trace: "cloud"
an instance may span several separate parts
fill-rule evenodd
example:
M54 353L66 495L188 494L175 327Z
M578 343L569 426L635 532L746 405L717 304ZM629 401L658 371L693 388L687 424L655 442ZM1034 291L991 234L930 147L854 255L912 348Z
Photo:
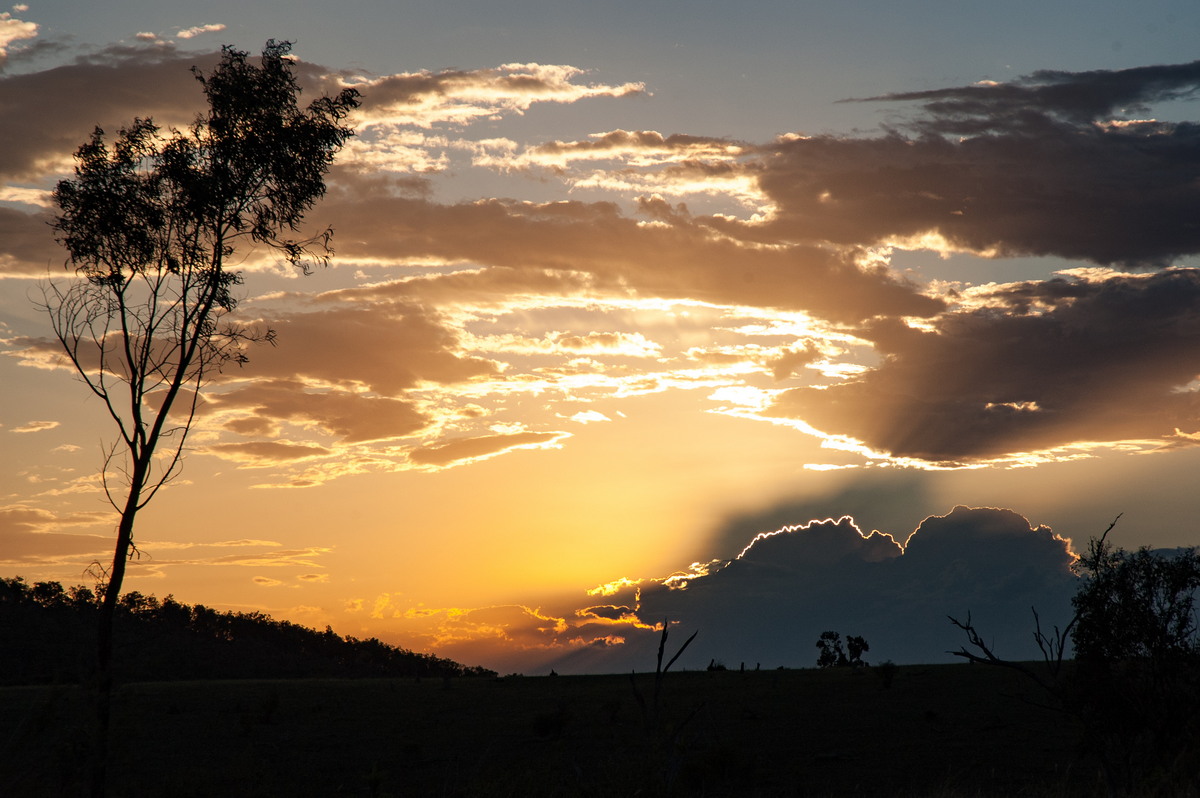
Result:
M1116 113L1145 111L1150 103L1194 96L1200 83L1200 61L1187 64L1080 73L1040 72L1013 82L888 95L873 100L923 102L921 113L879 137L789 136L766 148L759 185L778 211L765 229L776 236L863 246L914 241L949 250L963 250L990 256L1049 255L1104 264L1159 266L1200 250L1200 226L1195 225L1192 210L1200 197L1200 127L1193 122L1165 123L1117 118Z
M1079 444L1148 440L1164 446L1200 429L1200 402L1194 380L1200 372L1200 269L1175 269L1144 275L1092 273L980 289L983 307L942 315L925 330L883 320L862 332L884 356L881 364L837 385L791 389L778 395L768 415L799 419L826 433L848 436L884 453L934 462L970 462Z
M353 613L368 612L375 621L402 625L405 645L421 650L431 650L460 662L480 663L503 672L549 672L550 663L584 649L605 649L624 645L626 630L638 631L637 621L628 619L619 631L599 617L602 610L586 618L565 615L553 610L519 604L504 604L472 608L448 607L428 607L422 604L409 604L397 594L382 593L373 600L357 599L347 602L346 611Z
M743 240L732 235L753 232L738 227L719 232L709 218L678 218L671 224L646 224L622 214L615 204L568 201L541 203L489 200L446 205L415 198L364 196L357 193L333 196L322 210L339 232L339 256L351 261L474 263L500 270L494 276L548 282L547 271L588 275L591 291L627 295L631 290L644 297L683 298L718 304L808 311L828 319L855 321L878 315L930 316L943 308L943 301L922 295L915 287L881 269L859 267L861 253L801 245L764 246L759 235Z
M710 195L765 212L766 199L758 187L756 176L758 166L751 155L756 150L744 143L727 139L679 134L664 135L654 130L630 131L617 129L606 133L597 133L582 141L554 141L521 149L513 142L504 141L502 146L480 145L473 164L504 170L540 167L551 170L571 187L578 189L603 189L632 193L658 194L671 196Z
M203 34L224 31L227 27L223 24L207 24L179 30L175 35L181 39L190 39Z
M433 312L411 304L392 304L375 292L337 292L315 301L339 302L345 306L327 310L286 314L272 320L269 325L278 333L278 346L253 360L256 376L289 380L313 381L344 388L365 389L391 398L424 382L450 384L497 373L497 366L490 361L460 354L457 336Z
M642 95L642 84L607 84L567 65L507 64L488 69L359 76L297 61L305 87L327 92L352 83L364 91L356 149L330 175L330 191L312 217L337 228L338 261L359 285L314 296L281 293L242 304L279 333L280 347L255 354L251 375L227 373L211 386L201 418L208 452L247 465L304 464L297 486L372 468L453 465L524 447L555 445L564 433L526 431L556 422L517 417L517 394L590 400L701 386L716 411L798 427L863 456L908 465L950 467L1081 456L1098 446L1166 448L1197 443L1196 272L1186 268L1131 274L1076 269L1052 279L986 287L919 286L890 267L886 246L932 247L994 255L1034 253L1145 267L1196 251L1197 125L1126 118L1198 93L1200 63L1083 73L1040 72L1012 81L870 97L916 109L877 135L784 136L766 144L602 124L600 133L525 145L507 138L464 139L470 124L524 113L534 105ZM186 124L204 100L187 67L211 68L216 53L182 53L169 44L150 42L102 49L50 70L0 77L0 106L23 109L46 97L78 97L36 116L9 113L0 118L0 176L42 186L69 167L69 154L97 122L112 129L136 115L152 114L165 124ZM609 192L613 201L438 200L430 174L464 162L494 170L542 169L537 178ZM0 271L29 276L62 259L47 230L45 210L0 208ZM709 187L735 203L754 196L752 217L700 212L644 191L656 185L667 195ZM24 363L45 366L54 347L25 340ZM611 416L551 406L550 414L584 423ZM530 323L537 311L562 311L569 324ZM16 184L3 196L28 199L41 189ZM624 303L601 324L580 319ZM683 306L695 313L714 322L688 327ZM330 462L354 447L355 461ZM389 161L404 176L381 174Z
M426 71L350 80L330 76L329 82L322 90L328 93L348 83L363 93L362 119L367 125L399 124L429 127L438 124L464 125L502 113L523 113L536 102L571 103L590 98L628 96L644 92L645 86L639 83L612 85L574 83L575 79L584 74L584 70L568 65L546 65L534 63L512 63L489 69Z
M10 45L14 42L35 38L38 34L39 26L35 23L24 21L13 17L11 12L1 12L0 17L0 68L2 68L7 60ZM24 6L14 6L14 12L23 13L29 9Z
M33 181L69 172L72 154L97 125L107 131L116 131L136 117L152 117L161 125L186 125L203 105L203 92L188 69L194 64L206 70L216 63L217 54L179 53L166 44L143 44L133 47L113 47L79 58L75 62L45 70L0 77L0 105L9 109L38 108L39 113L0 113L0 137L7 143L0 155L0 179ZM45 259L36 265L45 270Z
M252 466L267 466L332 455L332 450L318 446L291 443L286 441L262 441L256 442L216 444L205 447L204 452L226 459Z
M89 512L56 513L46 509L21 504L0 507L0 564L9 569L32 568L40 571L58 569L69 578L77 578L91 561L111 554L113 544L111 535L62 531L71 527L95 527L112 520L108 514Z
M752 512L734 515L722 521L707 545L716 557L732 559L765 530L775 531L788 528L796 523L796 519L835 519L844 516L853 516L856 527L869 531L880 531L901 544L928 513L931 496L928 476L925 472L888 470L863 472L823 491L820 495L784 502Z
M316 559L333 551L331 547L310 546L301 548L279 549L249 554L236 554L220 555L209 558L190 560L157 560L156 565L192 565L203 564L264 567L303 567L314 568L321 567Z
M289 422L334 436L344 443L358 443L404 437L418 432L428 424L427 418L409 402L392 398L366 395L348 391L310 391L305 384L296 381L263 379L248 386L208 395L206 413L215 411L249 411L260 417ZM277 445L273 447L247 443L232 443L213 449L213 453L230 458L291 459L329 454L323 447L312 445Z
M423 446L409 453L409 459L415 464L439 467L447 467L465 462L485 459L510 450L521 448L553 448L561 439L571 436L565 432L517 432L512 433L489 435L458 439L447 443Z
M587 410L576 413L570 417L570 420L583 424L598 422L607 422L612 420L609 417L599 411L591 410Z
M555 330L538 339L512 334L494 335L472 341L473 346L495 352L538 353L562 353L584 355L616 355L628 357L657 357L662 352L662 346L646 338L642 333L612 332L589 332L585 334L572 334Z
M626 586L614 594L615 602L581 609L580 614L615 621L636 617L644 626L625 625L626 647L575 651L555 663L560 668L619 671L647 665L648 644L654 636L645 625L667 618L683 635L699 630L698 638L679 663L684 667L702 667L711 659L774 666L810 666L816 661L814 642L825 629L864 636L871 645L870 662L890 659L899 663L946 661L963 642L946 615L965 618L968 612L1002 656L1018 659L1041 656L1032 644L1032 606L1036 606L1044 622L1063 624L1070 616L1070 598L1076 587L1069 544L1043 526L1034 526L1013 510L956 507L944 516L928 516L909 537L903 550L889 535L864 534L849 516L791 526L755 536L738 557L688 572L686 579L668 577Z
M1122 70L1097 70L1082 72L1042 70L1006 83L987 81L968 86L913 92L893 93L872 98L867 101L920 101L931 115L930 119L919 123L919 127L960 135L996 130L1019 130L1039 127L1048 121L1062 119L1081 124L1149 113L1154 103L1195 98L1200 90L1200 60L1185 64L1141 66Z
M31 421L19 427L12 428L9 432L18 433L27 433L45 431L59 427L62 422L49 420Z
M65 260L65 254L56 244L49 232L50 215L40 212L27 212L9 207L0 207L0 241L4 242L0 255L0 278L12 276L45 277L48 264L62 264ZM4 127L4 117L0 114L0 128ZM6 156L0 151L0 164Z

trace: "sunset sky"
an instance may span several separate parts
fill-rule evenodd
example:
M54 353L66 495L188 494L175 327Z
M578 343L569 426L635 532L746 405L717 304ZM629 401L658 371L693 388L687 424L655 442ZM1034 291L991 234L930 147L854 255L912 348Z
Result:
M12 5L0 25L0 575L86 584L89 563L110 558L114 520L96 481L111 430L100 405L58 360L39 286L71 276L50 229L50 191L96 124L113 133L137 116L185 126L204 105L190 66L211 70L224 43L256 53L268 38L292 40L307 98L353 86L363 93L355 130L308 222L335 228L333 263L305 278L261 252L238 252L245 279L241 319L276 329L280 340L213 383L193 430L182 475L140 515L126 588L229 610L254 611L512 672L652 670L653 625L667 618L698 637L684 662L812 666L821 630L866 636L873 660L940 661L962 642L944 616L973 614L1007 651L1028 655L1032 603L1053 623L1068 619L1071 553L1124 513L1110 540L1125 547L1200 544L1200 107L1200 6L1193 0L1128 3L493 2L133 2Z

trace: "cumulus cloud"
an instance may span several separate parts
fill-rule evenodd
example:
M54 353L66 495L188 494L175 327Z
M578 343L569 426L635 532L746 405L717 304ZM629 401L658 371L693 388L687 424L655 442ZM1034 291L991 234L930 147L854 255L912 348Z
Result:
M1069 543L1044 526L1034 526L1013 510L959 507L943 516L928 516L909 536L903 548L888 535L863 533L851 518L827 519L758 534L737 557L689 572L687 579L667 578L628 583L611 595L616 601L579 610L581 615L626 622L623 632L630 645L603 650L591 647L566 653L556 664L568 669L619 671L646 665L647 646L655 635L646 629L665 618L684 633L699 630L698 638L681 661L684 667L703 667L710 659L772 666L810 666L816 661L814 642L825 629L864 636L872 646L868 659L907 662L949 661L962 641L946 615L965 618L968 612L1002 655L1020 659L1040 656L1032 643L1033 605L1045 621L1061 624L1070 617L1070 598L1076 587Z

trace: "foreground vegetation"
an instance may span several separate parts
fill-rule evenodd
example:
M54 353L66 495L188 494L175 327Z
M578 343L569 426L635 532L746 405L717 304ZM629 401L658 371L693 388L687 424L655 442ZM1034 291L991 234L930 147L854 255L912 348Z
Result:
M113 671L119 681L253 678L494 676L489 670L464 666L452 660L402 649L371 638L342 637L328 627L321 632L255 612L220 612L204 606L183 604L168 596L162 600L133 591L122 595L114 611ZM37 582L31 585L19 577L0 580L0 685L90 681L95 671L98 602L93 591L80 585L65 589L59 582Z
M963 664L900 667L890 687L871 669L673 672L664 678L658 713L642 711L628 676L325 680L200 681L124 684L115 693L109 791L118 796L300 795L565 796L684 795L739 796L1053 796L1097 794L1096 763L1078 749L1079 730L1067 716L1029 703L1037 697L1027 680L1009 671ZM70 796L84 791L83 759L92 704L78 686L0 687L0 795ZM652 673L637 676L642 695L651 695Z

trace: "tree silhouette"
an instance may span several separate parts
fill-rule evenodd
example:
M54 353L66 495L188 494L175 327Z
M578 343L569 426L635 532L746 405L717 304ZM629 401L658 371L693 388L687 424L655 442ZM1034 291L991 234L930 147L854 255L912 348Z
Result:
M869 651L869 645L863 637L859 636L847 636L848 662L849 666L860 667L866 665L862 658L863 654Z
M1200 590L1200 549L1187 548L1161 553L1143 547L1133 553L1110 545L1106 538L1117 523L1115 519L1099 538L1094 538L1074 566L1083 581L1072 601L1076 613L1062 630L1044 633L1035 609L1035 639L1043 653L1046 668L1000 658L987 644L968 616L965 622L949 619L966 633L969 645L951 653L972 661L1018 670L1042 686L1055 706L1080 721L1085 749L1099 761L1109 794L1194 794L1200 790L1200 635L1194 606ZM1068 639L1074 645L1074 668L1063 668Z
M1106 542L1106 534L1092 541L1078 564L1086 580L1072 600L1075 610L1074 643L1078 674L1067 697L1083 720L1088 744L1098 754L1111 794L1131 793L1150 785L1163 791L1200 792L1200 637L1194 605L1200 589L1200 554L1195 547L1160 553L1143 547L1131 553Z
M321 632L257 612L217 612L202 605L188 606L169 595L161 599L135 591L122 594L116 609L114 660L124 677L142 682L181 679L248 679L393 677L434 678L496 675L481 667L467 667L451 660L398 648L372 638L364 640L337 635L328 626ZM0 650L0 686L76 682L87 667L79 659L95 635L96 602L88 587L75 586L64 589L59 582L26 583L22 578L0 578L0 627L5 633Z
M230 321L242 276L228 266L238 247L263 243L306 272L329 255L330 229L310 238L292 239L305 213L325 191L324 178L333 157L353 132L341 123L358 103L358 93L350 88L335 97L320 97L302 110L288 42L271 41L254 64L245 52L226 46L218 66L208 76L193 68L210 107L185 130L163 131L149 119L135 119L109 147L100 128L76 152L75 177L59 182L53 195L60 212L52 225L79 279L46 287L45 303L56 337L80 377L102 401L119 434L107 453L102 470L103 491L119 516L111 566L96 565L100 598L97 650L99 760L93 793L103 794L103 750L107 736L113 616L128 560L137 553L133 526L138 513L177 472L202 388L226 363L245 363L247 343L273 340L273 332L248 329Z
M834 631L825 631L820 636L815 645L820 651L817 662L818 667L825 668L845 666L848 661L842 645L840 634Z
M821 668L840 667L860 667L868 664L862 660L862 654L869 651L869 644L862 636L847 636L846 643L846 649L843 648L840 634L834 631L824 631L816 642L816 646L820 651L816 665Z

